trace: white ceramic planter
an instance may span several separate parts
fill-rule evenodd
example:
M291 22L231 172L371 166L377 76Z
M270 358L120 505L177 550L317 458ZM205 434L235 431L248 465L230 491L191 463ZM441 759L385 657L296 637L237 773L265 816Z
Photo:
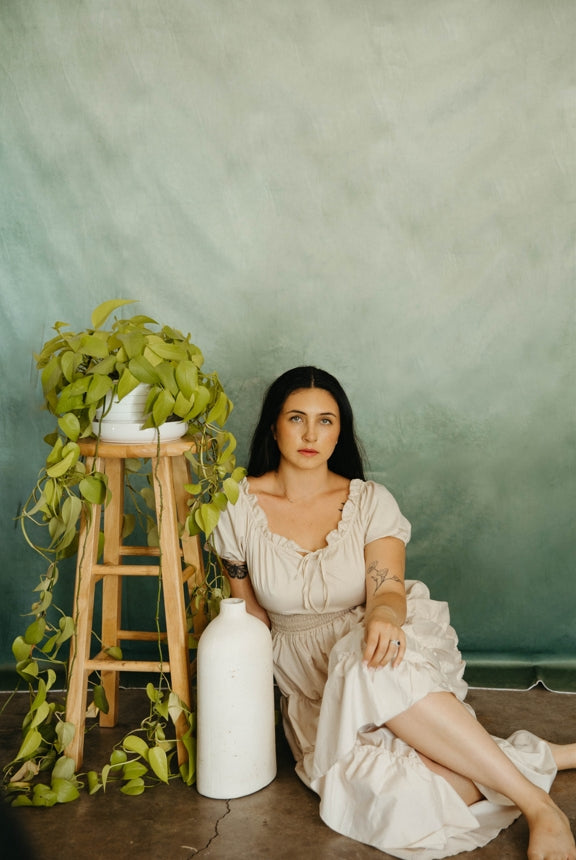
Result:
M156 441L159 435L161 440L166 441L181 438L186 432L187 426L186 422L167 422L159 428L141 428L144 421L144 412L150 386L141 384L119 401L115 396L109 408L109 400L107 400L104 410L98 409L93 424L93 432L106 442L145 442Z
M231 598L221 601L220 613L208 626L200 638L197 657L197 791L210 798L227 799L248 795L268 785L276 776L276 762L272 649L271 635L265 624L246 612L245 600Z

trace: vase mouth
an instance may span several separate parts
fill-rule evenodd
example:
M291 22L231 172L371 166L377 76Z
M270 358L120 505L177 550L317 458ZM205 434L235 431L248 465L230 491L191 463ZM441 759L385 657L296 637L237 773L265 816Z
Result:
M220 611L227 610L245 610L245 600L241 598L235 598L231 597L222 599L220 603Z

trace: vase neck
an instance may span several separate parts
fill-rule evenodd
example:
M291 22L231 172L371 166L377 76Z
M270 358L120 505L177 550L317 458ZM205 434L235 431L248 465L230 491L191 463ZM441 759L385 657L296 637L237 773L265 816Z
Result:
M246 613L246 605L244 600L240 598L225 598L220 603L220 615L233 616L242 615Z

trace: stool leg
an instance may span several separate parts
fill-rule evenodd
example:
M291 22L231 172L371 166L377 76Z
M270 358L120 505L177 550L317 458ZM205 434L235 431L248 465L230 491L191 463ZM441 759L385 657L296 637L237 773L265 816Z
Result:
M191 598L195 587L204 585L205 575L200 537L196 535L192 536L184 532L181 539L184 562L195 569L187 580L189 598ZM173 457L173 469L174 487L179 523L185 523L189 510L186 499L187 495L185 488L185 484L190 482L188 462L185 456ZM193 621L194 633L199 636L206 626L209 620L203 606L194 612Z
M171 687L189 709L191 703L190 694L190 671L184 595L182 581L182 565L177 512L171 458L167 457L152 458L152 469L159 537L162 586L163 590L168 648L170 665ZM182 714L176 725L176 737L178 742L188 729L186 718ZM181 764L187 760L187 753L183 743L177 743L178 761Z
M75 587L73 616L75 625L75 633L71 640L68 676L68 689L66 703L66 720L75 726L75 735L64 753L74 760L76 769L81 766L83 758L85 719L87 703L88 671L85 667L90 657L94 601L94 588L95 580L92 569L97 559L101 512L101 505L92 505L89 524L84 517L80 532Z
M111 494L109 502L104 512L104 564L120 565L121 559L120 551L122 539L124 500L124 460L108 458L106 462L106 472L108 479L108 486ZM122 592L122 576L105 575L102 584L102 616L101 635L103 648L119 645L118 632L121 626ZM99 722L102 727L114 727L118 719L118 696L120 672L101 670L101 681L109 706L109 713L100 712Z

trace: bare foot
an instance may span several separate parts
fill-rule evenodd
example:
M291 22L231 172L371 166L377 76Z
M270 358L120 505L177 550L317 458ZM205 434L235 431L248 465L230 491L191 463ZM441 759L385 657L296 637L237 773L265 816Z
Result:
M550 748L557 766L559 770L563 770L576 768L576 743L559 745L548 742Z
M530 816L526 815L530 831L530 836L528 852L528 860L576 860L576 847L568 819L548 796L538 809Z

